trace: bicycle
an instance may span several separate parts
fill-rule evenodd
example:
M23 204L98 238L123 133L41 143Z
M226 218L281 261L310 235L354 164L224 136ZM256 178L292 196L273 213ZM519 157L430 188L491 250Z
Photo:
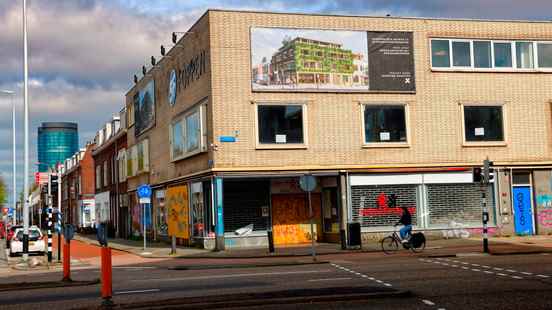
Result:
M409 238L407 242L402 243L396 229L397 225L395 225L394 230L392 234L384 238L380 241L382 249L385 254L390 254L395 252L399 250L399 243L406 249L410 249L414 253L418 253L422 252L425 248L426 243L424 234L421 232L410 234Z

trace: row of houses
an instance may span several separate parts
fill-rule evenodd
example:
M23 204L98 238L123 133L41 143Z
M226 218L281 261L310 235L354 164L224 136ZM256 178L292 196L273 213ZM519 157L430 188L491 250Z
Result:
M209 248L266 246L271 231L276 246L308 242L312 239L328 242L347 242L349 223L359 223L366 239L390 230L400 215L400 206L408 207L413 215L415 228L446 237L464 237L481 233L481 192L488 193L492 234L511 235L551 234L552 230L552 22L499 21L316 15L209 10L183 35L172 49L140 78L125 95L125 105L119 115L103 126L92 143L65 163L63 205L72 222L85 226L94 221L108 223L109 235L126 238L140 237L145 224L147 237L163 241L174 235L179 243ZM488 157L494 162L494 179L488 187L473 182L472 170ZM318 183L312 194L312 215L298 178L305 175L314 175ZM153 187L151 204L140 204L135 191L144 183ZM308 226L312 217L316 225L312 235Z

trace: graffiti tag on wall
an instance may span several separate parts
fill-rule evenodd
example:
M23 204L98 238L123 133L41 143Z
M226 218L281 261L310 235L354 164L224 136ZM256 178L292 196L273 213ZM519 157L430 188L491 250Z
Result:
M544 210L539 212L538 215L538 219L540 224L545 227L552 227L552 209L548 209L550 210Z
M376 216L389 215L391 214L399 216L402 214L402 211L397 204L398 197L394 194L387 195L382 192L377 196L376 202L377 208L368 208L364 207L365 203L365 197L360 197L360 205L361 207L359 211L359 216ZM415 214L416 210L416 207L406 207L411 214Z

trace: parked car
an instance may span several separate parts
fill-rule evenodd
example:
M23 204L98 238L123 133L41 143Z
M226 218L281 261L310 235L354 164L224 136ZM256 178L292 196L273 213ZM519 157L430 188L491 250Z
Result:
M14 225L8 228L8 230L6 240L6 249L9 249L10 247L10 241L13 237L16 230L24 227L21 225Z
M45 250L45 237L37 226L31 226L29 229L29 253L36 253L44 256ZM10 242L10 256L14 256L23 253L23 228L18 228L15 232L14 236Z

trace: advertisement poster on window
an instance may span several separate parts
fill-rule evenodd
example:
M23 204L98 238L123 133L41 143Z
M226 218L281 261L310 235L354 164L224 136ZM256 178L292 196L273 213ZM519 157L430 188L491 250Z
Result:
M155 94L154 81L150 80L147 85L136 94L135 94L133 103L134 107L135 125L135 136L138 136L145 131L150 128L154 125L155 117Z
M167 225L168 223L168 232L169 236L174 236L178 238L189 239L189 208L188 185L182 185L180 186L171 187L166 190L165 197L165 202L168 213Z
M377 91L415 91L413 46L413 34L410 32L380 32L370 31L368 34L368 54L369 72L370 90Z
M302 29L270 28L251 28L252 90L258 91L368 91L368 68L367 39L366 32L358 31L345 31Z

